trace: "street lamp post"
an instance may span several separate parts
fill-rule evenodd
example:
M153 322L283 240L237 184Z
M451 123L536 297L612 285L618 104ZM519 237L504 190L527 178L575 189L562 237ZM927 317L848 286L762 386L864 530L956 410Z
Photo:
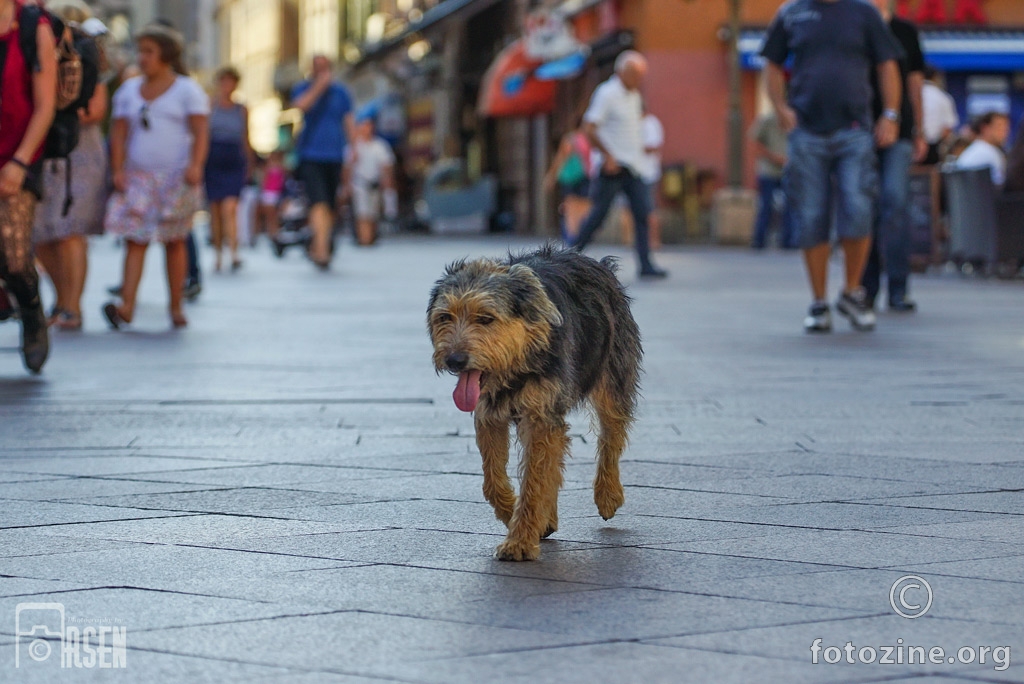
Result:
M728 156L727 165L728 182L731 188L742 188L743 164L743 126L741 106L741 77L739 47L741 4L743 0L729 0L730 5L729 30L729 88L728 127Z

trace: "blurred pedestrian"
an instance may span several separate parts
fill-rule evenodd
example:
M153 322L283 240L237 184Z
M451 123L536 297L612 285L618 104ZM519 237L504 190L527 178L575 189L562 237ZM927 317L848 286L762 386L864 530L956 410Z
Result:
M1007 156L1007 167L1005 181L1003 188L1004 192L1009 193L1024 193L1024 120L1022 120L1020 125L1017 130L1013 145Z
M192 228L193 215L201 208L203 173L208 146L209 99L201 87L187 76L181 61L183 45L180 33L156 23L147 27L135 38L142 76L125 81L115 96L110 140L114 193L108 203L106 230L125 239L126 248L120 306L109 301L102 310L114 329L132 321L147 248L151 241L156 240L165 244L170 316L174 328L188 325L181 307L188 266L186 240Z
M876 320L860 281L869 255L877 179L875 147L887 148L897 140L901 94L896 45L876 9L861 0L793 0L781 6L768 31L762 52L767 61L768 92L783 129L789 133L785 186L795 214L813 298L804 326L806 332L826 332L832 329L830 308L826 298L833 196L837 201L837 232L845 259L845 284L837 302L837 310L849 319L855 330L873 330ZM882 115L873 123L869 71L877 70L883 102ZM784 66L793 57L788 96Z
M924 82L922 86L922 131L929 149L923 163L932 165L940 163L943 159L945 149L960 125L960 121L955 102L951 95L942 88L938 81L939 74L933 65L924 65Z
M647 60L637 51L627 50L619 55L615 63L615 74L596 89L584 118L584 126L591 144L601 155L602 162L595 180L596 186L592 192L593 207L581 225L579 236L571 244L580 251L587 246L605 219L617 194L622 191L627 197L634 219L634 236L641 278L665 278L668 272L657 267L650 256L648 216L651 210L647 188L640 174L644 164L644 150L642 120L642 104L639 89L647 70Z
M759 197L759 205L752 244L753 249L764 249L767 244L769 230L778 213L781 229L778 238L778 245L785 249L795 249L799 247L791 205L787 197L783 203L781 212L777 210L779 194L784 194L782 187L783 172L787 162L787 135L780 125L778 116L773 110L758 117L748 133L757 159L756 169Z
M56 45L50 23L43 18L37 26L35 38L35 65L22 49L19 28L26 6L14 0L0 0L0 145L0 277L20 307L22 324L22 354L26 368L35 373L40 372L48 356L49 346L47 323L39 294L39 283L32 250L33 214L41 192L41 169L42 147L55 113L57 86Z
M665 141L665 135L662 123L648 108L645 99L643 102L642 132L644 151L643 165L639 172L647 189L649 208L648 220L649 228L649 241L651 249L658 249L661 245L661 229L660 216L657 211L658 188L662 173L661 161L662 151Z
M992 111L981 115L972 122L971 127L976 139L956 158L956 167L961 168L990 168L992 183L1000 188L1005 182L1007 165L1004 148L1010 132L1010 122L1007 113Z
M259 204L259 216L269 238L274 241L278 233L279 221L278 207L285 187L287 173L284 163L284 155L279 149L270 153L262 170Z
M394 194L394 170L395 158L390 146L384 139L376 135L373 116L369 114L361 114L356 123L356 133L353 143L348 146L345 172L346 186L350 192L356 223L356 243L361 246L369 246L376 242L378 235L378 224L383 204L388 206L388 214L393 218L392 207L397 210L397 202L390 197Z
M329 268L331 256L331 238L334 222L334 209L347 142L354 138L353 101L347 89L334 80L331 61L325 55L316 55L312 61L312 73L310 78L296 85L291 92L291 105L304 113L303 127L296 144L296 152L299 162L296 175L303 184L310 204L309 220L313 233L310 255L311 260L322 270Z
M590 210L591 204L589 197L590 185L590 166L591 146L584 129L580 126L574 130L563 135L555 156L544 178L544 187L549 192L557 186L561 197L560 210L562 239L570 242L576 238L579 233L579 226Z
M248 113L246 107L234 101L234 94L240 82L241 76L235 68L228 66L218 70L215 75L215 89L209 121L210 147L204 174L207 199L209 204L212 243L215 251L215 272L222 269L222 252L226 241L230 254L232 272L242 266L238 251L238 217L239 199L249 172L253 155L249 140Z
M44 165L43 180L44 185L43 198L36 211L33 238L36 254L50 278L56 292L56 302L48 322L57 329L75 331L82 329L81 301L88 269L88 236L102 234L103 219L108 193L107 150L101 126L107 115L108 97L106 85L100 79L87 106L79 111L79 141L67 159L55 159ZM64 6L60 12L62 19L83 27L87 26L97 37L106 31L105 26L77 6ZM64 213L69 190L72 201Z
M877 150L880 187L873 226L873 237L868 261L860 283L864 286L868 306L873 308L881 287L881 274L885 272L889 311L908 314L916 309L916 304L909 296L910 259L911 243L909 208L911 162L923 162L929 149L923 131L922 89L925 65L917 28L911 23L893 14L889 0L874 0L874 4L886 22L902 54L898 62L903 95L901 102L898 140L891 145ZM872 81L875 117L881 117L884 108L883 98L876 76Z

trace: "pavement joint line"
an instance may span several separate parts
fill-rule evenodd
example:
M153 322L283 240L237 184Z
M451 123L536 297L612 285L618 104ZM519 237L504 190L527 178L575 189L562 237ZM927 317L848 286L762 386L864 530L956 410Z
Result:
M968 513L984 514L988 514L996 516L1005 516L1020 517L1024 516L1024 512L979 510L962 508L949 508L933 506L916 506L895 504L879 503L874 503L869 500L846 500L842 501L835 501L813 502L814 503L834 503L846 505L854 505L914 510L927 510ZM794 505L792 504L770 504L773 505Z
M131 585L110 585L73 589L65 589L8 595L1 598L12 598L26 596L35 596L110 590L129 590L162 593L209 598L275 605L275 602L255 599L231 597L204 593L182 591L149 587L143 587ZM26 580L35 578L22 578Z
M650 489L668 491L674 491L730 495L771 499L794 500L793 497L786 497L774 495L760 494L744 492L738 492L681 487L675 487L660 485L634 484L624 484L624 489Z
M106 523L117 522L126 522L188 517L195 517L195 514L184 514L181 512L175 512L167 511L176 514L164 516L152 516L136 518L124 518L105 520L75 521L70 521L38 524L34 525L26 525L8 526L0 527L0 530L25 529L62 526Z

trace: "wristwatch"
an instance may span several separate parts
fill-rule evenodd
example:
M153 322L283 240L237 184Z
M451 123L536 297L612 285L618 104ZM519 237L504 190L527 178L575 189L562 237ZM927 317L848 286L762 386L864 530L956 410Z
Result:
M900 117L899 113L895 110L891 109L885 109L882 114L882 117L891 121L895 123L899 121Z

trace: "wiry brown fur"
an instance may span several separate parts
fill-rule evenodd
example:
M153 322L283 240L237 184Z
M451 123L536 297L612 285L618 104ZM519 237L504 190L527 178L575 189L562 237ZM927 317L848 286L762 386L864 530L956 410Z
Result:
M569 410L585 401L594 409L599 430L597 472L594 483L594 500L602 517L608 520L625 501L618 466L635 410L642 354L639 332L629 309L629 300L614 274L613 261L597 262L577 253L550 247L499 261L484 259L452 263L432 291L427 313L429 334L434 347L433 361L437 371L481 370L480 396L474 413L477 441L483 461L483 493L510 531L494 555L503 560L536 560L540 551L539 540L558 530L557 498L570 441L565 417ZM507 474L510 424L514 424L522 450L520 494L517 498Z

